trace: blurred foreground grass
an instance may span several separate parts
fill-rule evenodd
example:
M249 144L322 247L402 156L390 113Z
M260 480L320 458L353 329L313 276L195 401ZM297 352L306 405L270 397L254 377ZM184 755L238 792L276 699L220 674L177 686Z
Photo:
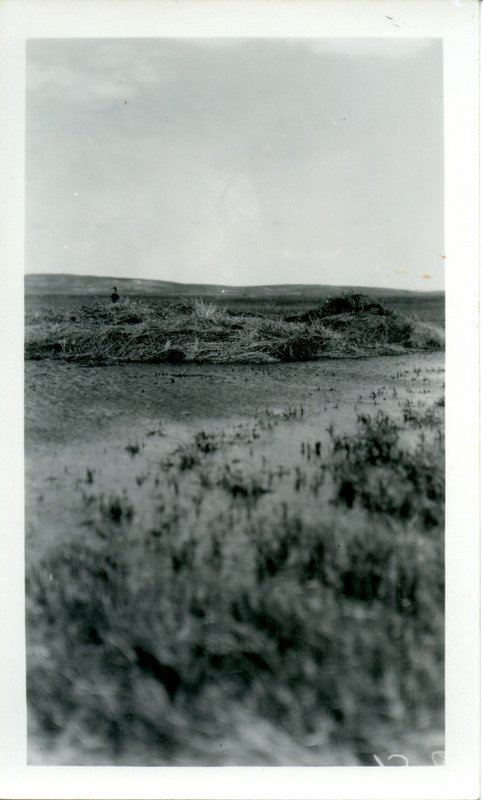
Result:
M322 452L317 441L284 478L242 463L235 470L226 457L232 444L223 436L202 431L160 463L152 480L154 525L142 525L142 512L128 494L106 497L91 475L85 503L90 526L70 531L38 561L31 557L27 566L28 697L31 731L51 763L188 764L374 764L373 754L402 743L408 731L423 731L442 726L444 693L444 453L442 404L435 404L424 411L407 402L398 417L360 415L355 435L331 431L330 447Z

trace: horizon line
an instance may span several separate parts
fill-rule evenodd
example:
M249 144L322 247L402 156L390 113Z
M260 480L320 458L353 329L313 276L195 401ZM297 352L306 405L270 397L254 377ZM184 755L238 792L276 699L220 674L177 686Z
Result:
M116 282L156 283L177 286L199 286L235 289L258 289L274 287L303 287L338 288L355 289L388 290L396 292L433 293L445 293L445 288L432 289L414 288L406 288L383 285L376 285L337 283L308 283L304 282L252 284L235 284L194 281L188 282L167 280L160 278L143 278L102 275L91 275L72 273L29 272L24 274L24 278L38 277L83 279L90 280L94 279Z

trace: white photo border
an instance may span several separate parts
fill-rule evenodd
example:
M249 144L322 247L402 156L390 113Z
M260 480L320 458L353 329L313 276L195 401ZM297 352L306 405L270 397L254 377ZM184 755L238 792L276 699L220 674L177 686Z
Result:
M0 289L4 302L0 318L1 366L4 391L0 418L3 461L0 494L2 509L1 621L3 637L0 742L0 796L15 798L348 798L444 798L453 799L479 797L480 697L479 599L480 581L479 520L479 68L479 1L471 0L0 0L0 231ZM444 55L445 219L446 316L447 521L446 526L447 597L446 766L395 770L358 768L193 768L35 767L26 765L25 648L24 639L23 374L25 43L28 38L62 38L207 37L319 37L442 38Z

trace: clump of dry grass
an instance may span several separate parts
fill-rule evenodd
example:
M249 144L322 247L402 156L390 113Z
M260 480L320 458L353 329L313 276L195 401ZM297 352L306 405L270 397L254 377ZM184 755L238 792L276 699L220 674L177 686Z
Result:
M348 298L330 298L319 308L298 317L286 318L257 315L237 315L201 299L184 299L165 305L145 301L123 300L117 304L95 303L72 310L37 312L28 316L26 321L25 354L28 359L54 358L102 363L135 362L157 362L261 363L275 361L300 361L397 353L412 349L433 349L444 347L444 334L437 326L419 322L386 310L376 301L361 295L349 295Z
M387 309L375 298L369 295L351 292L341 296L329 297L315 308L297 315L290 316L286 318L289 321L297 321L306 322L318 319L325 319L331 316L345 314L366 314L387 316L394 314Z

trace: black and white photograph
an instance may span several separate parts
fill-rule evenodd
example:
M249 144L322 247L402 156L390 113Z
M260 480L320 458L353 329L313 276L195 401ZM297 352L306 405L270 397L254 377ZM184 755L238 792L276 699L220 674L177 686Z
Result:
M448 445L446 410L455 409L448 388L447 353L457 347L448 327L448 190L445 49L443 35L404 36L400 9L412 3L378 3L386 36L324 35L323 25L302 35L181 33L25 36L23 339L23 530L26 762L28 767L373 767L428 767L435 771L446 766L448 722L448 563L457 508L448 495L455 449ZM475 314L476 299L468 295L468 315Z

